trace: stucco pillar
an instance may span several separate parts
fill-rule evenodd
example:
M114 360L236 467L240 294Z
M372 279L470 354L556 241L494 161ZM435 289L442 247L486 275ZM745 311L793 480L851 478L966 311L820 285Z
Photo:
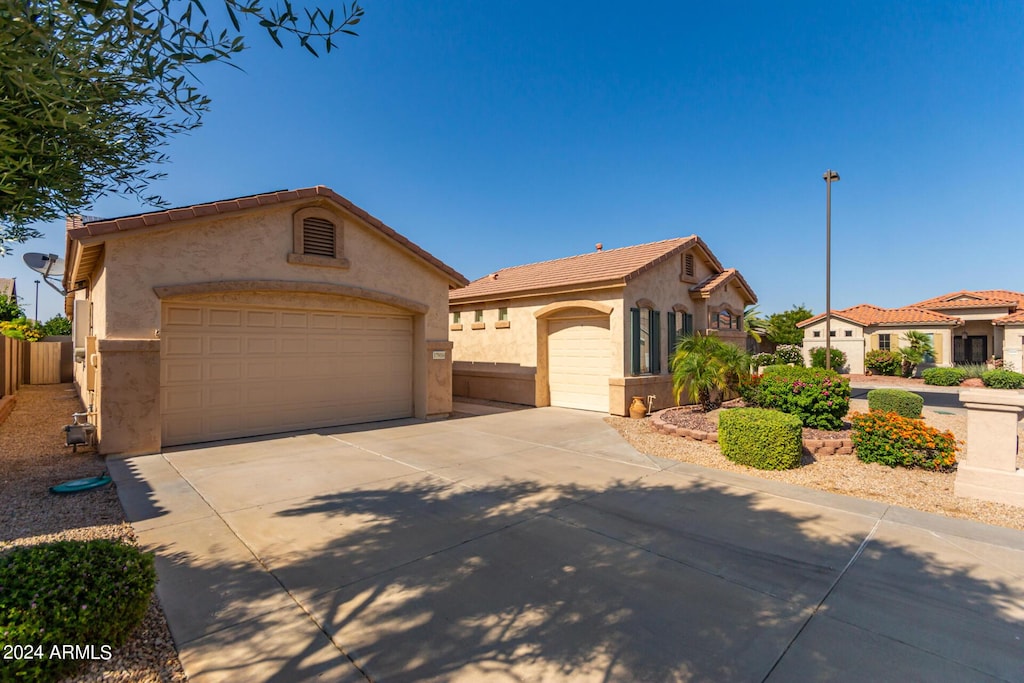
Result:
M426 346L428 355L427 366L427 396L426 419L448 418L452 411L452 341L427 341Z
M99 339L97 348L99 357L98 382L98 449L101 454L134 455L160 452L161 446L160 383L160 340L122 339Z
M1018 444L1017 426L1024 409L1024 393L1015 391L986 389L960 391L959 398L967 409L967 447L965 456L958 465L954 489L954 495L1024 506L1024 471L1016 467Z

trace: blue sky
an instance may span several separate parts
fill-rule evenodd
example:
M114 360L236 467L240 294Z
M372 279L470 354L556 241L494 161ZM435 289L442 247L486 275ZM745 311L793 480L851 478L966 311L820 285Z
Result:
M758 294L764 314L806 303L816 314L825 307L825 169L842 174L832 193L832 306L837 309L865 302L895 307L957 289L1024 289L1021 264L1024 245L1024 4L1018 2L698 3L680 2L388 2L365 0L359 38L343 39L339 51L316 60L295 46L281 51L251 24L248 50L237 60L244 72L216 64L197 71L214 103L203 128L168 145L167 178L154 187L173 206L322 183L336 190L472 279L502 267L591 251L597 241L609 248L698 233L727 267L737 267ZM64 251L63 224L41 226L48 238L17 246L15 255L0 259L0 276L16 275L28 313L34 308L33 273L20 264L25 251ZM108 196L86 213L108 217L147 210L134 202ZM44 320L62 308L58 295L41 286L40 315Z

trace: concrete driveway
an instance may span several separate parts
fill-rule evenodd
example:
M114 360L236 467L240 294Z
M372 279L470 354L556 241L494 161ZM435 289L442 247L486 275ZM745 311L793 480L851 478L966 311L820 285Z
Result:
M539 681L543 680L604 681L1019 681L1024 679L1024 534L640 455L595 414L546 407L425 424L413 420L215 444L108 463L142 546L157 552L160 598L190 681Z

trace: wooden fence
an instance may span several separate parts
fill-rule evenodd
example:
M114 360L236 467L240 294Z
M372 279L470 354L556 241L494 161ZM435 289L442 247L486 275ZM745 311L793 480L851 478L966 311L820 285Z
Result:
M14 394L23 384L52 384L72 381L71 354L71 341L43 341L30 343L0 335L0 398Z

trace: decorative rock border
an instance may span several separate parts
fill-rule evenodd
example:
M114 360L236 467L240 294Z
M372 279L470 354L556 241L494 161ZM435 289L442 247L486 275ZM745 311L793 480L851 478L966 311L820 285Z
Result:
M657 431L667 435L678 436L697 441L718 442L718 432L708 432L686 428L666 422L661 416L666 412L677 408L673 407L657 411L650 416L650 424ZM803 441L804 450L815 456L853 454L853 444L851 439L805 439Z

